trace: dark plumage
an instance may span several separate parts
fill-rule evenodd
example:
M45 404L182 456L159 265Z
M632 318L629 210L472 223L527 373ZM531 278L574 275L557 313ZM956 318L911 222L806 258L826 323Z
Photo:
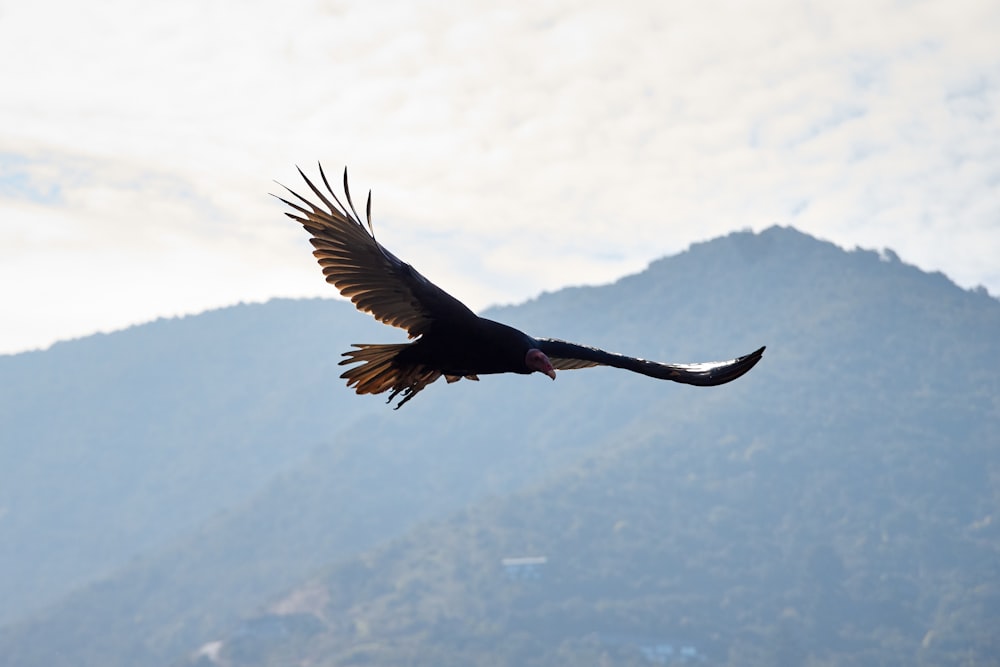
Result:
M326 194L298 169L308 186L327 210L286 188L301 204L277 197L294 210L285 214L298 222L312 235L310 240L327 281L331 283L360 310L371 314L381 322L405 329L414 342L398 344L355 344L340 364L352 366L341 375L358 394L390 392L387 403L402 395L397 409L428 385L443 375L449 383L463 379L478 380L478 375L509 372L528 374L539 371L555 379L555 371L604 365L622 368L656 378L700 386L712 386L732 381L750 370L760 359L765 348L730 361L695 364L666 364L634 358L555 339L535 338L506 325L477 316L468 307L432 283L377 242L372 231L370 191L366 208L367 227L362 223L351 200L345 168L344 189L348 206L344 206L334 193L320 165L320 173Z

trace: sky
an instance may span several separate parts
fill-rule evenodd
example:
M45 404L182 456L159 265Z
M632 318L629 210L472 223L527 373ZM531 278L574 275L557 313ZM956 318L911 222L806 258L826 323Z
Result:
M296 164L313 175L320 160L335 182L346 164L357 204L371 188L376 238L473 309L519 301L569 285L602 284L643 269L650 261L733 231L787 224L846 248L893 249L904 261L1000 296L1000 4L992 0L677 2L546 0L511 2L175 0L167 3L0 0L0 354L43 348L56 341L237 303L284 297L335 296L311 256L306 233L282 215L277 181L301 190Z

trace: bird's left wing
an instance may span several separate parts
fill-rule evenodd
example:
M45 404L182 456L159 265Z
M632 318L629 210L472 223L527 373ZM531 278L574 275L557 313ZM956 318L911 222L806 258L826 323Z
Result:
M609 352L600 349L555 339L538 339L539 349L548 356L554 368L560 370L578 369L602 365L620 368L643 374L651 377L699 386L713 386L723 384L736 379L750 370L761 359L765 346L751 353L729 361L686 364L672 364L650 361Z
M319 170L326 193L319 188L299 169L304 181L327 209L322 208L283 185L302 204L274 195L294 210L285 214L301 224L310 234L315 256L321 266L327 281L331 283L361 311L369 313L381 322L406 329L412 338L427 332L433 320L460 320L477 316L457 299L431 282L376 241L371 227L371 196L369 192L366 214L367 227L363 224L354 208L348 187L346 168L344 172L344 190L349 207L345 207L333 192L320 165Z

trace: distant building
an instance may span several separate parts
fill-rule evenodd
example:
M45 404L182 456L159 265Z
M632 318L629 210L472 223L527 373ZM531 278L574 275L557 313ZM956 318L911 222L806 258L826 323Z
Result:
M599 638L602 644L619 648L627 648L638 651L648 663L659 665L690 665L706 661L706 656L699 651L693 645L687 644L678 645L673 642L647 637L601 634Z
M676 656L674 648L672 644L664 643L656 644L640 644L638 647L646 660L652 662L662 664L668 664L673 661Z
M500 561L509 580L536 580L541 578L542 574L542 568L547 564L547 557L543 556L505 558Z
M683 646L680 650L680 654L682 658L689 659L699 659L700 655L697 651L693 646Z
M638 648L646 660L652 663L665 665L678 664L684 664L704 661L705 657L692 645L684 645L677 648L672 644L659 642L653 643L638 643Z

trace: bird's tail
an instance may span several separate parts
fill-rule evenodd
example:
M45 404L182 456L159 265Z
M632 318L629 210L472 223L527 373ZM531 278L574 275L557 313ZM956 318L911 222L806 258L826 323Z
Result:
M378 394L388 391L392 391L387 402L392 402L398 394L402 394L403 398L396 407L396 410L426 386L439 378L441 373L420 365L402 364L398 363L398 355L411 344L352 344L353 349L342 354L347 358L341 361L340 365L360 364L345 371L340 377L347 380L347 386L354 387L357 394Z

